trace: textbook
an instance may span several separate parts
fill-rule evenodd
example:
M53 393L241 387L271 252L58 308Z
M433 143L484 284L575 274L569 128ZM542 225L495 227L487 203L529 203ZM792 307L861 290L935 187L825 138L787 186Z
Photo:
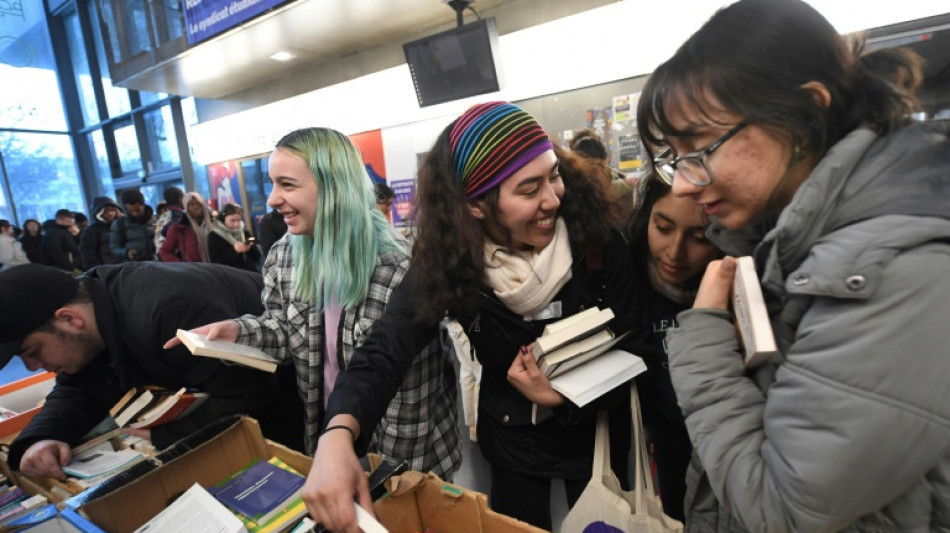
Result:
M269 522L282 516L300 514L293 519L286 520L288 527L307 512L301 497L305 478L275 457L267 461L258 459L226 480L210 488L209 492L219 501L238 515L242 520L249 531L262 532L264 527L270 526Z
M753 258L749 256L736 258L736 267L732 295L733 310L745 355L744 359L746 367L754 367L759 365L777 352L777 348L768 313L761 290L759 279L757 275Z
M258 348L223 340L209 340L203 335L194 332L178 329L176 335L193 355L210 357L233 362L268 372L275 372L278 364Z
M532 351L536 358L558 349L568 344L585 338L603 329L610 320L615 316L610 308L593 312L589 309L575 315L547 325L542 336L538 337L533 346Z
M129 424L129 427L143 429L155 427L185 417L210 397L208 393L187 391L187 388L182 388L173 394L167 395L156 404L139 415L136 422Z

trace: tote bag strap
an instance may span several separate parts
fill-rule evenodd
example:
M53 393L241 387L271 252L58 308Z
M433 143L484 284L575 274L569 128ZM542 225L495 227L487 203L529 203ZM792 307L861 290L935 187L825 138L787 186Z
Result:
M644 435L640 405L635 382L631 382L630 393L630 399L633 422L634 437L636 454L635 478L635 503L637 511L645 510L646 503L645 498L654 497L655 493L652 477L650 473L649 460Z
M591 480L597 480L599 484L603 484L605 479L605 473L613 471L609 468L610 454L609 423L608 414L605 410L598 413L595 437L594 453Z

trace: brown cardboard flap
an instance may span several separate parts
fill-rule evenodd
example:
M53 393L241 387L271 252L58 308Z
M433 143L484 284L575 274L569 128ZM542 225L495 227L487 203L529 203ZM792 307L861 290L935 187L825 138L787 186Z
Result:
M375 511L381 523L392 533L413 533L430 528L438 532L469 533L541 533L542 530L507 516L497 514L489 509L486 496L443 481L433 474L422 474L418 472L407 472L392 479L392 493L376 502Z

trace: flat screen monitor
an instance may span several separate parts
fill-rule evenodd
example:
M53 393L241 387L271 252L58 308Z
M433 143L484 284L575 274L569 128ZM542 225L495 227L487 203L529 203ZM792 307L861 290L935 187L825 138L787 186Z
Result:
M487 18L402 45L411 74L420 108L463 98L499 91L500 87L496 66L497 34L494 18Z

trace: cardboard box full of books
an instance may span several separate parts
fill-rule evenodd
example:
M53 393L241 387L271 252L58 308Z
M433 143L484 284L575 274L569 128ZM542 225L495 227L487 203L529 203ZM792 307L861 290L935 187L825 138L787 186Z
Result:
M143 474L126 472L66 502L108 533L123 533L132 532L158 514L173 500L197 482L203 486L211 486L227 478L256 458L266 460L275 456L305 475L309 470L312 458L264 438L257 421L244 416L225 419L183 439L157 456L160 466Z
M390 494L375 502L375 511L379 520L390 533L415 533L429 529L440 532L465 533L543 533L541 529L507 516L489 510L486 496L443 481L435 475L411 471L390 479Z

